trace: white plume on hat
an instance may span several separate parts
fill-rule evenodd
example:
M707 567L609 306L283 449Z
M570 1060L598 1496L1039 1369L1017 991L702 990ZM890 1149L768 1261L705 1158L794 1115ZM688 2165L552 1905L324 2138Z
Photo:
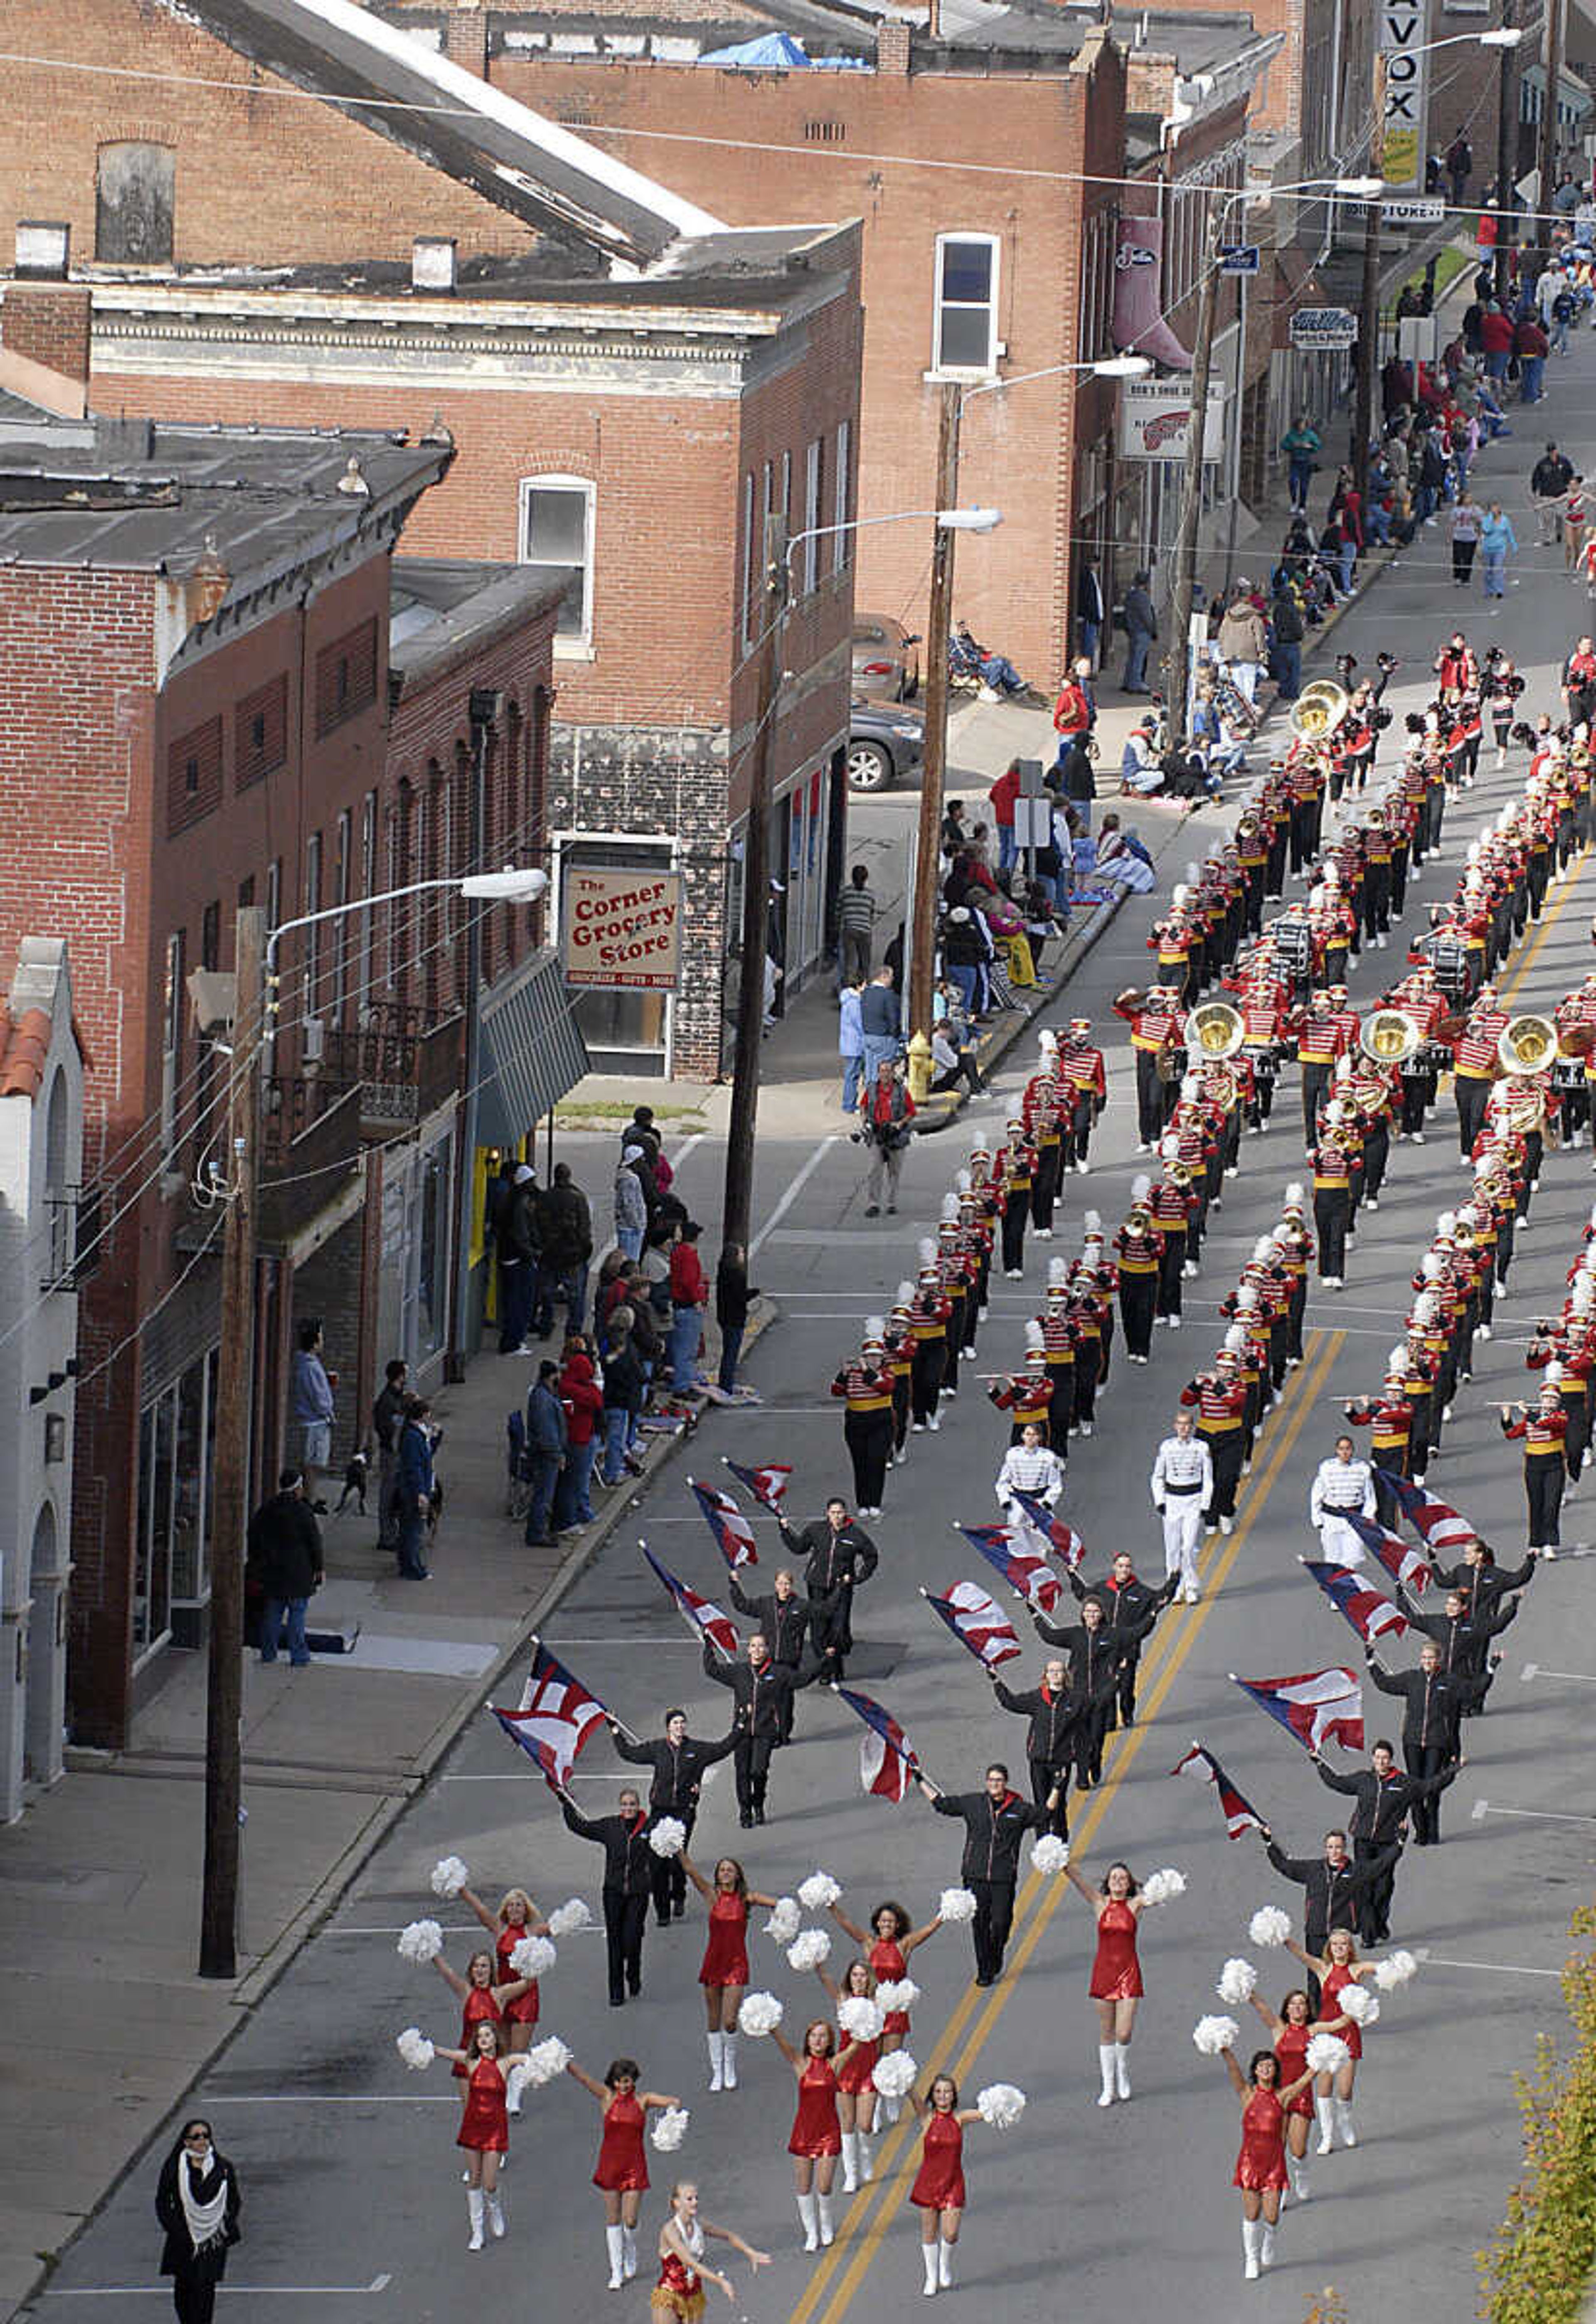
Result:
M1438 1214L1436 1221L1436 1231L1438 1236L1450 1237L1455 1232L1456 1223L1456 1213L1449 1209Z
M918 1243L918 1251L922 1267L935 1266L937 1259L937 1251L935 1240L929 1237L921 1237Z
M956 1223L958 1219L959 1202L957 1193L950 1192L943 1197L940 1215L944 1223Z
M1222 1344L1223 1351L1239 1354L1244 1351L1247 1344L1247 1333L1241 1323L1232 1323L1227 1329Z
M972 1175L968 1168L961 1168L956 1172L955 1184L958 1194L962 1197L972 1193L973 1189L973 1183Z
M1151 1179L1146 1173L1139 1173L1132 1179L1131 1198L1133 1204L1145 1204L1151 1191Z
M1439 1254L1434 1251L1425 1252L1421 1261L1421 1273L1427 1282L1434 1283L1444 1272L1444 1262Z
M1025 1342L1028 1355L1045 1350L1045 1334L1041 1324L1033 1320L1027 1323L1025 1329Z
M1047 1277L1049 1289L1066 1287L1069 1278L1069 1263L1061 1257L1053 1257L1048 1260Z
M906 1277L899 1282L896 1296L897 1304L906 1305L912 1305L915 1297L916 1287L913 1282Z
M1286 1188L1284 1201L1286 1207L1297 1207L1302 1204L1304 1198L1303 1187L1300 1182L1291 1182Z
M1038 1038L1038 1048L1045 1055L1056 1054L1057 1039L1056 1033L1048 1028L1043 1028Z
M1564 1376L1564 1367L1560 1362L1551 1361L1545 1367L1542 1386L1556 1386L1561 1383Z
M1388 1370L1392 1372L1401 1371L1406 1376L1407 1359L1407 1351L1405 1343L1392 1347L1388 1357Z
M881 1315L872 1314L865 1318L863 1328L863 1342L867 1344L872 1342L883 1342L885 1334L885 1320Z
M1277 1246L1272 1236L1265 1235L1258 1238L1254 1244L1252 1257L1255 1263L1265 1263L1276 1255Z
M1083 1226L1087 1238L1101 1237L1102 1230L1101 1213L1096 1209L1088 1209L1083 1215Z
M1189 887L1184 882L1175 884L1171 893L1171 901L1173 906L1177 908L1183 908L1189 899Z

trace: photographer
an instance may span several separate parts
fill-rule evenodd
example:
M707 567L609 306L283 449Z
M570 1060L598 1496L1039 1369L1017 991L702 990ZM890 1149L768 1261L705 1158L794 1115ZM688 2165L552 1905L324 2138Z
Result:
M880 1215L884 1185L888 1214L895 1213L903 1156L913 1134L909 1125L917 1111L895 1061L881 1063L874 1085L862 1101L862 1128L853 1134L853 1142L864 1142L872 1153L866 1183L866 1217Z

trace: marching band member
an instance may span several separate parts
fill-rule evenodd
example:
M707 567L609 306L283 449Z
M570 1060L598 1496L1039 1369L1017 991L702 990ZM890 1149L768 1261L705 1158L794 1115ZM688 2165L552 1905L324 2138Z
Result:
M1153 1224L1149 1201L1152 1184L1147 1175L1139 1175L1133 1182L1131 1207L1114 1241L1119 1274L1119 1290L1128 1360L1145 1365L1149 1357L1158 1277L1164 1246L1163 1238Z
M885 1475L893 1455L894 1432L893 1408L894 1385L888 1363L886 1328L880 1317L868 1317L859 1355L838 1370L830 1386L831 1397L845 1399L844 1440L852 1461L855 1503L863 1516L880 1515L883 1500Z
M1408 1367L1407 1345L1398 1345L1389 1352L1382 1393L1379 1397L1347 1399L1342 1408L1353 1427L1370 1426L1377 1521L1390 1530L1396 1524L1396 1502L1389 1488L1379 1481L1379 1471L1406 1479L1413 1475L1411 1461L1415 1408L1407 1393Z
M913 1434L939 1429L938 1402L946 1362L947 1331L952 1307L943 1292L933 1245L922 1242L922 1259L908 1324L914 1344L910 1385Z
M1028 1357L1025 1370L993 1382L987 1392L993 1405L1012 1414L1010 1447L1022 1444L1027 1429L1035 1427L1044 1445L1049 1442L1049 1420L1053 1394L1041 1325L1032 1322L1026 1325Z
M1174 1599L1179 1577L1170 1574L1157 1591L1136 1577L1129 1551L1116 1552L1108 1575L1100 1585L1087 1585L1073 1569L1067 1576L1072 1591L1083 1604L1093 1596L1103 1608L1106 1626L1121 1650L1115 1693L1119 1722L1127 1728L1134 1723L1136 1683L1141 1645L1161 1613Z
M1564 1448L1568 1425L1560 1390L1562 1366L1551 1361L1545 1366L1536 1409L1532 1412L1520 1402L1499 1406L1503 1436L1525 1442L1524 1474L1528 1517L1529 1553L1554 1560L1560 1543L1559 1519L1566 1474Z
M1327 1127L1313 1153L1315 1227L1318 1243L1320 1279L1325 1288L1339 1290L1343 1287L1346 1240L1352 1220L1352 1168L1346 1139L1339 1127Z
M1192 1191L1188 1174L1178 1158L1179 1140L1167 1135L1160 1147L1166 1167L1152 1189L1149 1205L1152 1224L1162 1240L1156 1305L1156 1319L1172 1329L1180 1329L1182 1321L1182 1285L1186 1261L1189 1221L1199 1207L1199 1197Z
M1066 1665L1062 1659L1051 1658L1045 1664L1039 1686L1024 1692L1010 1691L996 1669L989 1672L997 1702L1007 1711L1028 1718L1027 1755L1035 1805L1045 1812L1041 1829L1067 1840L1068 1829L1065 1788L1069 1766L1076 1756L1078 1734L1093 1706L1072 1696L1068 1689Z
M1327 1093L1336 1062L1345 1047L1344 1037L1333 1019L1332 996L1322 985L1312 995L1306 1010L1296 1025L1296 1052L1301 1075L1301 1100L1305 1142L1311 1149L1317 1133L1319 1108Z
M1061 1103L1064 1096L1056 1035L1045 1029L1038 1038L1040 1065L1027 1084L1021 1098L1021 1123L1035 1156L1029 1191L1031 1226L1038 1239L1051 1239L1054 1206L1058 1194L1062 1156Z
M1203 1536L1205 1508L1213 1504L1214 1490L1213 1462L1209 1446L1195 1435L1193 1414L1183 1407L1175 1413L1171 1433L1158 1447L1149 1482L1154 1506L1162 1520L1167 1576L1177 1577L1181 1600L1187 1605L1195 1604L1201 1595L1196 1560Z
M1130 988L1112 1001L1113 1010L1130 1024L1136 1065L1139 1153L1148 1153L1161 1134L1173 1102L1174 1075L1168 1062L1180 1049L1184 1016L1176 991L1159 982L1142 992Z
M1062 1165L1084 1175L1089 1167L1089 1143L1093 1128L1108 1100L1104 1052L1092 1039L1090 1019L1079 1017L1071 1019L1059 1058L1058 1073L1064 1093Z
M1038 1162L1037 1151L1026 1137L1022 1120L1014 1117L1007 1124L1007 1140L995 1159L995 1173L1003 1194L1001 1245L1004 1271L1009 1279L1022 1278L1026 1228Z
M1065 1480L1064 1464L1047 1443L1042 1432L1033 1421L1024 1424L1019 1443L1009 1445L993 1487L1007 1524L1016 1526L1024 1521L1024 1510L1013 1496L1020 1490L1042 1501L1049 1508L1055 1507L1063 1491Z
M1068 1263L1061 1259L1049 1260L1047 1294L1043 1311L1034 1321L1040 1330L1051 1390L1047 1442L1061 1458L1067 1454L1067 1441L1076 1410L1075 1360L1076 1326L1070 1312L1070 1278Z
M1241 1376L1241 1349L1246 1334L1241 1325L1232 1325L1215 1360L1215 1370L1198 1375L1179 1391L1181 1406L1195 1410L1198 1439L1209 1452L1212 1489L1202 1516L1205 1526L1215 1526L1227 1536L1232 1534L1236 1492L1242 1469L1247 1389Z
M1348 1569L1364 1563L1363 1545L1346 1518L1353 1513L1371 1520L1376 1515L1376 1496L1371 1470L1367 1462L1356 1457L1353 1438L1344 1434L1337 1438L1333 1454L1320 1463L1310 1491L1309 1520L1319 1531L1324 1560Z
M1372 1644L1366 1648L1365 1659L1375 1685L1387 1693L1402 1696L1406 1702L1402 1737L1405 1763L1409 1775L1422 1782L1453 1766L1460 1757L1459 1725L1465 1710L1483 1699L1485 1677L1462 1672L1444 1673L1437 1642L1426 1637L1421 1646L1418 1668L1398 1672L1386 1672ZM1438 1791L1432 1789L1415 1805L1415 1846L1439 1845L1441 1836Z

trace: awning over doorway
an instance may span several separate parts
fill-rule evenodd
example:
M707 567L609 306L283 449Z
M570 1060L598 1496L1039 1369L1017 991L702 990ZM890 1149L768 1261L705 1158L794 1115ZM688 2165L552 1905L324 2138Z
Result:
M590 1071L587 1048L577 1025L558 954L546 950L483 1002L480 1019L480 1084L476 1138L481 1145L509 1145L525 1136Z

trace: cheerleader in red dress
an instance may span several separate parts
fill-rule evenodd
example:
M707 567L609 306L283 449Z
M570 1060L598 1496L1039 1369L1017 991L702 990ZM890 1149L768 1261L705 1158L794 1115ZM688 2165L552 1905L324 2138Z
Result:
M650 2185L644 2149L644 2130L648 2111L673 2108L680 2102L674 2097L637 2089L640 2068L630 2057L613 2060L601 2084L572 2060L565 2070L600 2104L603 2115L603 2132L593 2182L604 2195L606 2249L611 2270L608 2289L615 2292L636 2274L638 2264L635 2234L641 2196Z
M1220 2052L1242 2107L1242 2139L1232 2181L1241 2191L1244 2276L1253 2281L1274 2258L1274 2230L1278 2220L1281 2194L1289 2182L1286 2165L1285 2125L1288 2104L1313 2079L1306 2070L1292 2082L1281 2084L1279 2063L1272 2049L1255 2052L1245 2078L1230 2047Z
M868 2140L873 2126L877 2094L872 2077L881 2050L881 2041L855 2040L845 2063L838 2070L837 2084L844 2193L853 2193L871 2178L872 2166ZM876 1979L867 1961L857 1959L847 1965L840 1985L823 1963L816 1965L816 1975L838 2009L845 1999L873 2000Z
M771 2037L798 2078L798 2103L788 2149L793 2158L797 2205L805 2233L804 2249L808 2252L832 2245L834 2230L829 2200L842 2141L838 2110L838 2071L846 2068L855 2045L847 2042L839 2050L835 2028L827 2019L813 2020L805 2031L801 2055L777 2027Z
M507 1982L514 1977L510 1957L517 1944L529 1935L547 1935L549 1927L524 1888L512 1887L504 1894L495 1913L468 1886L461 1886L459 1895L494 1939L499 1982ZM508 2049L512 2055L529 2050L540 2013L540 1992L536 1979L520 1980L520 1993L508 2002L504 2012Z
M743 1868L735 1858L722 1858L715 1867L713 1886L682 1849L678 1860L684 1872L709 1907L708 1940L698 1979L705 1992L711 2092L737 2089L736 2052L738 2011L748 1985L747 1929L751 1907L773 1908L777 1900L748 1887Z
M500 2164L508 2148L507 2092L502 2059L504 2055L498 2021L485 2017L474 2024L468 2046L459 2050L435 2044L434 2058L447 2060L465 2078L464 2109L456 2144L468 2153L467 2201L471 2230L468 2248L475 2252L484 2248L484 2217L495 2239L506 2232L497 2186Z
M1282 2083L1299 2082L1306 2072L1305 2057L1308 2042L1321 2033L1344 2036L1352 2021L1341 2015L1315 2020L1307 1991L1296 1987L1287 1994L1278 2015L1253 1994L1250 2002L1270 2033ZM1299 2202L1308 2200L1307 2144L1315 2107L1309 2088L1305 2081L1286 2107L1286 2163L1291 2192Z
M1074 1861L1066 1868L1068 1878L1094 1912L1097 1930L1097 1947L1089 1991L1096 2006L1100 2033L1099 2053L1102 2089L1097 2104L1103 2108L1131 2097L1128 2054L1139 2001L1144 1991L1137 1949L1138 1923L1146 1902L1127 1866L1118 1861L1110 1866L1099 1889L1093 1890Z
M911 2103L923 2131L921 2162L909 2200L921 2211L921 2246L925 2276L923 2291L927 2298L952 2285L952 2251L957 2240L966 2195L963 2169L964 2127L982 2119L978 2108L959 2108L957 2085L949 2075L937 2075L925 2098L911 2093Z
M869 1936L844 1914L835 1900L830 1908L838 1923L853 1942L867 1949L868 1963L878 1983L899 1983L908 1978L908 1963L916 1950L943 1926L939 1914L917 1931L906 1909L894 1900L886 1900L877 1905L871 1916ZM880 2043L880 2054L886 2055L904 2045L911 2025L908 2010L888 2012ZM901 2111L901 2101L894 2098L883 2101L886 2120L896 2123Z
M1322 2074L1316 2081L1315 2102L1319 2128L1318 2154L1328 2155L1333 2150L1334 2133L1339 2131L1343 2145L1352 2149L1357 2143L1352 2107L1358 2063L1362 2055L1361 2032L1356 2022L1338 2020L1333 2027L1346 2045L1348 2056L1335 2075ZM1339 1929L1330 1932L1324 1955L1314 1958L1294 1941L1288 1947L1321 1983L1323 2007L1327 2016L1333 2015L1342 1992L1373 1974L1376 1963L1360 1960L1354 1937L1350 1931Z
M706 2264L703 2255L706 2240L722 2240L743 2255L755 2271L770 2264L770 2255L757 2250L730 2228L714 2226L699 2216L697 2186L687 2180L672 2187L669 2211L660 2231L658 2248L662 2273L650 2297L654 2324L665 2324L671 2318L678 2324L698 2324L705 2309L702 2282L714 2282L734 2305L735 2296L730 2278Z
M493 1981L494 1957L484 1950L471 1955L465 1978L440 1955L434 1957L434 1965L462 2003L461 2047L468 2051L473 2045L473 2027L479 2023L491 2023L498 2033L502 2049L509 2051L504 2011L530 1989L536 1997L536 1981L519 1978L500 1984ZM463 2077L467 2070L461 2064L453 2069L457 2077Z

